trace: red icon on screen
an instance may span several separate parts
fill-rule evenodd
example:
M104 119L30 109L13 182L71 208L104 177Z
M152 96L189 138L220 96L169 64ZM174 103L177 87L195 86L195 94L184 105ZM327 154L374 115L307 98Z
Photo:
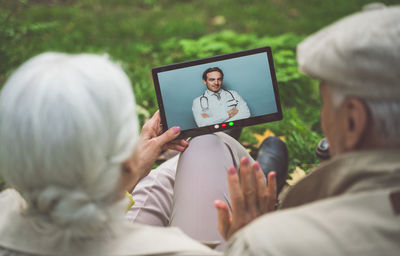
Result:
M221 125L224 129L227 125L226 123L222 123Z

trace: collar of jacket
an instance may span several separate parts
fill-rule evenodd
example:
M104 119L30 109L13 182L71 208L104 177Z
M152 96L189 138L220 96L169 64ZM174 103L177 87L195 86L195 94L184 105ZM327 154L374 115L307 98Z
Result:
M216 93L221 94L222 90L223 92L222 86L221 89L217 92L210 91L208 88L205 93L206 95L207 96L211 96L215 94Z
M350 193L356 193L381 189L400 189L400 149L389 149L385 150L366 150L358 151L342 154L328 161L322 163L313 171L286 192L281 201L280 209L298 206L304 204L323 199Z

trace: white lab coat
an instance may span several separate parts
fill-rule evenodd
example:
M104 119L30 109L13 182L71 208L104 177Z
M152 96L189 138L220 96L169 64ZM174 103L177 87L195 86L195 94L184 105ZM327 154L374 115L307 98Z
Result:
M198 97L193 100L192 109L194 118L197 125L199 127L231 121L248 118L251 114L246 102L243 99L238 93L232 90L227 90L221 89L218 91L220 98L213 92L207 89L204 94ZM228 112L234 108L238 108L238 113L234 116L230 118ZM205 113L209 116L205 118L201 114Z

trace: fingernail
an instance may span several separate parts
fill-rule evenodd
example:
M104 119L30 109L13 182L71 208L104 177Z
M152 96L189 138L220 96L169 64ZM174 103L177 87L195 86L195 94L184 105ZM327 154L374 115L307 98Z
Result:
M256 172L260 171L261 168L259 162L256 161L254 164L255 172Z
M179 133L180 129L180 127L179 126L175 126L173 129L174 133Z
M242 164L246 165L246 167L249 163L249 159L246 157L245 156L242 160Z
M234 175L236 172L235 166L234 168L233 166L228 169L228 174L230 175Z

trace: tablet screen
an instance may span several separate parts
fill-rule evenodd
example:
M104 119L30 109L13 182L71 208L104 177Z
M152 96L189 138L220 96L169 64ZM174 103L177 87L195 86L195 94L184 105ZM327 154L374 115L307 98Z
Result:
M228 54L160 67L152 69L152 73L164 131L173 126L179 126L182 132L181 137L187 137L220 131L236 127L240 127L274 121L282 119L282 113L270 46Z

